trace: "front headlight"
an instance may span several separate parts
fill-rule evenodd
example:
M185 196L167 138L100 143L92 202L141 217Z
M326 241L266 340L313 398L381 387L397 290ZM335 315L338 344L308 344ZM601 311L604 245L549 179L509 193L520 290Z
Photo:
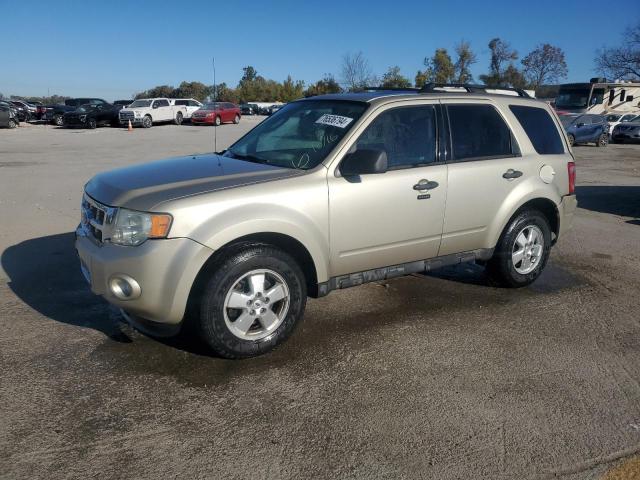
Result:
M84 122L86 120L87 116L88 115L80 115L79 117L80 121Z
M111 237L111 242L118 245L135 246L139 245L148 239L159 238L166 238L169 232L172 221L172 217L167 214L156 214L123 209L119 209L116 218Z
M141 117L141 112L137 111L134 111L134 116L137 117Z

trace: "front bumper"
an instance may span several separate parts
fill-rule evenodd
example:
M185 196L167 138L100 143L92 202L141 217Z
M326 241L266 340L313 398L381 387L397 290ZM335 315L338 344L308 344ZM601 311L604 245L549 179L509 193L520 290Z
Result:
M114 245L107 242L100 244L83 234L82 229L77 228L75 246L80 260L82 272L89 283L93 292L104 297L108 302L124 310L131 315L145 320L162 324L175 325L180 324L184 316L190 291L199 271L214 251L190 239L184 238L149 240L136 247L129 247ZM109 283L113 277L122 275L134 279L140 287L140 294L136 298L125 300L119 298L110 290Z
M191 122L194 123L210 124L213 125L215 121L215 117L196 117L192 116L191 118Z
M558 209L559 211L559 228L558 237L562 236L566 232L572 228L573 220L574 215L577 208L577 200L576 195L567 195L563 197Z
M119 123L122 125L128 125L129 120L131 121L132 125L142 125L143 119L145 117L132 117L134 118L126 117L128 118L119 117Z

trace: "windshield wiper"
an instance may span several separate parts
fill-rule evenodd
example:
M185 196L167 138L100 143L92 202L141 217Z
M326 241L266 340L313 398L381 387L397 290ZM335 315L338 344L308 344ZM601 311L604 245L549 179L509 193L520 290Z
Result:
M231 150L227 150L227 152L231 154L234 158L238 159L255 163L263 164L267 164L269 162L265 159L264 159L257 157L253 155L246 154L244 155L236 153Z

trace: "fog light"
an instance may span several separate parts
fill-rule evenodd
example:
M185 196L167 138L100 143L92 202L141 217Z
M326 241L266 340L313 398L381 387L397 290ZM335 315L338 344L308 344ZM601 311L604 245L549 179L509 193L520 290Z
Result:
M121 300L131 300L139 297L141 293L141 288L137 281L128 275L118 274L111 277L108 283L110 292L117 298Z

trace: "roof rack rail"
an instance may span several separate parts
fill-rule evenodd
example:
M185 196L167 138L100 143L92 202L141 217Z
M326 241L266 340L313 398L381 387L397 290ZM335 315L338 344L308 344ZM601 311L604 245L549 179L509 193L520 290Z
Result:
M420 88L414 87L365 87L361 90L365 92L382 91L401 91L420 92Z
M485 85L481 85L460 83L435 83L431 82L426 84L418 91L421 93L438 93L436 89L447 88L460 88L464 89L469 93L487 93L486 90L502 90L515 92L521 97L531 98L530 96L524 89L508 87L494 87Z

